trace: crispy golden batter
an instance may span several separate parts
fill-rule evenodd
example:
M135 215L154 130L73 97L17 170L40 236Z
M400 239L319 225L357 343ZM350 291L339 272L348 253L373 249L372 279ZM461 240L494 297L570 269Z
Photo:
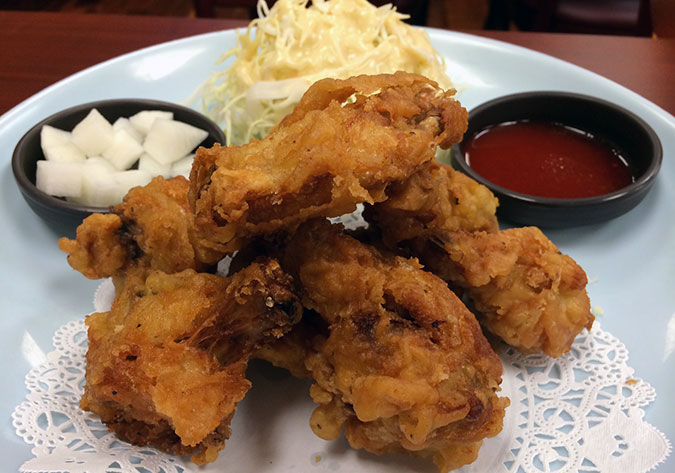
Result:
M399 243L417 237L432 238L458 231L484 231L493 232L498 230L498 222L495 214L498 203L497 199L488 188L448 166L434 161L426 165L408 179L394 183L386 189L387 200L372 206L367 206L364 212L364 218L387 230L382 232L383 241L392 248Z
M325 79L312 85L292 114L286 117L265 139L237 147L215 147L198 150L190 177L190 204L194 213L200 246L219 256L239 249L249 237L295 226L310 218L320 216L337 216L353 211L357 203L383 201L385 186L392 181L404 179L434 157L437 146L447 147L459 141L467 126L467 111L453 98L454 90L443 92L436 83L418 75L399 72L393 75L359 76L344 80Z
M94 314L87 318L89 340L85 390L80 407L99 415L102 421L123 440L139 445L151 445L178 455L193 454L193 461L199 464L214 461L230 434L229 424L237 405L251 386L244 376L248 359L262 344L280 337L299 319L301 308L291 290L291 280L280 268L276 260L251 265L230 278L197 273L192 270L169 274L153 270L128 272L123 290L117 295L110 312Z
M429 240L418 240L412 243L415 252L427 268L452 284L463 289L481 315L481 323L489 330L511 345L526 353L542 352L550 356L557 357L569 351L574 339L584 328L591 329L594 318L590 311L590 303L586 290L587 278L582 268L569 256L561 254L555 245L535 226L505 230L495 233L456 233L440 247Z
M61 238L58 246L68 254L68 262L75 269L90 279L96 279L122 275L129 266L142 266L172 274L187 269L203 270L207 266L201 263L193 245L193 219L187 202L188 182L183 176L165 180L161 177L157 177L144 187L137 187L130 190L121 204L113 207L111 214L94 214L86 218L78 228L76 240Z
M78 226L76 240L72 240L64 237L59 240L59 248L69 255L67 259L71 267L90 279L100 279L109 277L117 273L128 264L131 259L135 247L125 243L128 239L124 235L121 218L115 214L104 214L96 213L89 216Z
M251 386L245 375L248 358L259 356L298 375L315 380L309 394L318 405L309 422L319 437L334 440L343 429L351 445L374 453L399 452L432 458L442 473L475 461L483 439L499 433L508 400L497 396L503 370L474 317L447 285L459 290L481 315L484 326L521 350L557 356L568 350L577 332L592 324L584 272L535 228L499 231L495 213L498 202L487 188L433 160L437 146L447 147L459 141L467 126L467 114L450 91L441 91L434 82L412 73L317 81L297 106L265 139L242 146L199 149L190 180L157 178L143 188L134 188L109 215L92 214L78 229L76 240L59 241L72 267L90 278L114 277L117 294L111 311L90 315L86 383L81 407L95 413L123 440L191 457L198 464L214 461L227 440L236 406ZM324 219L353 211L358 203L368 203L364 215L374 226L354 234L373 245L361 243ZM227 278L204 273L223 256L238 250ZM417 260L395 256L387 251L404 248L419 257L431 272L424 271ZM275 255L294 280L274 260L260 256Z
M380 229L383 241L390 247L405 246L430 270L470 298L482 324L509 344L526 353L542 353L556 357L568 351L576 335L592 325L593 317L590 312L590 303L585 288L587 282L585 272L568 256L562 255L552 242L534 227L499 231L495 215L497 200L487 188L447 166L431 163L403 182L397 182L387 189L388 200L366 208L363 216Z
M475 318L439 278L422 270L417 261L386 255L343 234L340 226L331 226L327 221L312 221L300 227L284 251L283 264L296 278L301 285L303 305L317 312L329 323L328 336L315 338L313 349L308 352L306 364L316 383L311 390L311 397L319 404L310 421L313 431L323 439L335 439L343 428L351 445L374 453L397 452L433 457L439 469L444 472L474 461L482 440L499 433L508 399L497 397L502 371L500 361L484 337Z
M317 349L325 340L328 328L324 321L313 311L306 310L300 322L293 326L291 330L280 339L264 345L255 353L255 358L263 359L278 367L286 369L294 376L298 378L311 378L311 373L305 364L310 354L315 353Z

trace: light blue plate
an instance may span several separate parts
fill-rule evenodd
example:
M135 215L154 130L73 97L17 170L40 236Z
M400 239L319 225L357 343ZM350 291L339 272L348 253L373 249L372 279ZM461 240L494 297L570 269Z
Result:
M646 408L646 419L675 441L675 247L675 118L636 94L600 76L557 59L516 46L459 33L429 30L432 42L446 59L449 73L461 91L459 99L469 109L488 99L516 92L536 90L560 90L590 94L617 103L639 115L653 127L663 142L664 164L653 190L636 209L610 222L575 229L547 231L549 238L584 267L592 283L588 286L593 305L601 307L605 315L599 317L603 328L625 342L635 374L655 386L658 399ZM33 125L52 113L82 102L131 96L179 102L189 96L213 68L221 53L235 44L232 30L175 41L129 54L87 69L40 92L0 117L0 148L3 154L0 170L0 285L2 289L0 325L1 367L4 388L0 392L0 463L2 471L14 471L31 456L29 447L14 433L9 414L27 393L23 382L37 351L51 352L51 336L61 324L92 312L92 297L98 282L87 280L70 268L56 244L59 236L29 209L15 185L10 168L11 153L20 137ZM673 455L655 470L662 473L675 471Z

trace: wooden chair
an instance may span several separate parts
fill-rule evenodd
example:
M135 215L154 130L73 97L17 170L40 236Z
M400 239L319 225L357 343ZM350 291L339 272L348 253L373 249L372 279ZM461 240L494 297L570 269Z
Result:
M199 17L205 17L210 18L215 17L216 7L227 8L248 8L251 20L257 16L256 8L257 0L194 0L196 15ZM425 25L426 23L429 0L370 0L370 2L378 6L391 3L396 7L398 11L410 15L409 23L417 25ZM267 0L268 6L271 6L277 0Z
M620 35L651 36L652 32L650 0L490 0L490 11L486 24L486 29L507 29L512 20L519 29L526 31L541 31L575 33L612 34Z
M216 15L216 7L227 8L245 8L249 10L249 18L255 18L257 14L256 8L257 4L257 0L194 0L195 12L197 17L210 18L214 18ZM269 7L277 0L268 0L267 3Z

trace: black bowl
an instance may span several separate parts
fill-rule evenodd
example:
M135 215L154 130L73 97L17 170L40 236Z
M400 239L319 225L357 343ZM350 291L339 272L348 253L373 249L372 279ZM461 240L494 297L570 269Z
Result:
M453 165L491 190L499 199L498 216L511 222L552 228L577 226L609 220L627 212L641 202L652 187L662 162L662 147L659 139L651 127L636 115L612 103L588 96L572 93L543 91L514 94L491 100L473 109L469 114L469 125L463 141L453 147L452 154ZM530 120L554 122L585 131L607 142L620 151L634 173L635 181L629 185L614 192L594 197L578 198L549 198L523 194L494 184L481 176L467 164L463 147L475 133L489 126L518 120Z
M173 112L175 119L208 131L209 134L200 146L210 147L215 143L225 143L225 135L218 125L204 115L192 109L168 102L140 99L112 99L81 104L61 111L41 121L32 128L19 140L12 157L12 168L15 179L24 198L34 212L49 223L66 230L76 228L85 217L96 212L105 213L110 210L106 207L95 207L76 204L44 193L35 187L37 161L44 158L40 143L40 133L42 126L47 125L69 131L87 115L92 108L96 108L111 124L119 117L128 117L142 110L160 110Z

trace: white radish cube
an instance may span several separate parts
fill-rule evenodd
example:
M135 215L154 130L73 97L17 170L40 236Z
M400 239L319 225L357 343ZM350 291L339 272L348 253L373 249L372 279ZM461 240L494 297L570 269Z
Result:
M116 173L115 175L115 179L118 184L120 191L120 202L130 189L139 186L145 186L152 180L152 176L149 172L142 170L129 170Z
M71 133L67 131L56 128L49 125L45 125L41 128L40 135L41 145L44 149L45 146L49 147L57 145L62 145L71 142Z
M82 192L82 187L83 165L79 163L60 162L39 160L37 163L36 178L36 187L40 190L52 196L71 197L79 197Z
M119 130L114 132L114 138L112 144L102 152L102 157L108 160L117 170L122 171L130 168L138 159L143 152L143 147L131 136L124 130Z
M85 173L89 173L110 174L117 172L117 169L109 161L104 158L100 156L95 156L87 159L85 163Z
M87 159L84 163L84 171L85 175L96 176L101 176L109 178L112 180L112 175L117 172L116 168L107 160L99 156L95 156Z
M128 118L130 122L142 135L147 135L156 119L159 118L169 120L173 120L173 112L156 110L144 110Z
M47 148L66 144L71 142L71 133L67 131L56 128L49 125L45 125L41 128L40 135L40 140L43 151ZM45 155L47 154L45 151Z
M72 143L67 143L65 144L52 146L48 148L43 148L46 160L57 162L84 162L86 159L86 155L76 146Z
M140 144L143 142L145 135L140 132L133 126L128 118L123 117L119 117L112 125L114 131L123 130L125 131Z
M79 199L72 199L76 202L85 205L97 207L108 207L120 203L121 201L119 185L111 177L106 178L102 176L91 176L82 181L87 184L83 187L83 196Z
M91 157L85 161L83 165L82 194L80 198L71 200L84 205L97 206L105 207L119 203L119 187L114 177L116 170L108 161L101 157Z
M140 156L139 160L138 169L141 170L146 171L153 176L161 176L165 178L173 177L172 170L172 166L169 164L164 164L160 163L153 158L149 154L145 153Z
M148 133L143 146L145 150L149 154L160 163L172 163L185 156L193 150L208 136L208 132L188 124L173 120L157 119Z
M41 148L46 159L51 161L70 162L82 161L86 158L85 154L76 146L71 142L71 133L67 131L62 130L46 125L41 128L40 136Z
M189 179L189 177L194 159L194 154L191 154L175 162L171 166L171 177L183 176Z
M92 109L85 119L76 125L72 132L72 142L88 156L94 156L99 155L113 143L114 137L114 132L111 125L96 109Z

